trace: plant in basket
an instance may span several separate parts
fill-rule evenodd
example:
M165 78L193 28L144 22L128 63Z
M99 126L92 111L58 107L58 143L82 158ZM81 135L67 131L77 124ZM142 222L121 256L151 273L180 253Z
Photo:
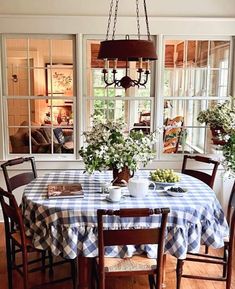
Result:
M210 126L210 127L212 134L212 139L214 144L218 144L223 145L226 143L226 138L225 136L231 133L231 132L235 127L235 108L232 106L230 101L227 101L221 104L218 104L199 113L197 119L200 123L205 123Z
M156 141L156 133L146 135L141 131L130 131L129 133L125 132L125 125L121 120L115 121L101 121L94 119L93 125L90 131L84 133L86 145L80 149L79 153L83 159L85 165L85 169L89 174L96 170L100 171L109 169L113 169L115 183L119 183L123 179L127 181L131 176L139 167L141 163L145 166L154 157L154 153L152 150L153 145Z

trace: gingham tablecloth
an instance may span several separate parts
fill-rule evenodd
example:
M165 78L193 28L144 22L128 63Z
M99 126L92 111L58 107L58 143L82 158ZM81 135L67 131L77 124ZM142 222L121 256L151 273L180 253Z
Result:
M139 199L127 196L119 203L111 203L106 200L106 195L101 194L101 183L110 182L112 178L111 172L97 173L91 175L85 174L81 171L65 171L63 172L46 174L34 180L26 187L23 195L22 204L27 235L32 237L34 246L39 249L45 249L50 248L55 255L62 253L64 257L73 259L78 255L93 257L98 256L97 241L97 220L96 215L97 209L141 208L146 207L150 208L169 207L170 213L168 218L165 247L166 252L178 258L185 258L187 252L198 252L201 243L216 248L224 246L223 238L228 235L228 226L224 214L213 190L201 181L189 176L181 174L180 186L188 189L188 193L182 197L171 197L161 190L150 190L145 198ZM47 185L54 183L82 183L85 198L47 199ZM156 247L151 245L143 245L139 247L130 246L120 247L108 247L105 255L126 257L138 253L143 250L152 258L156 257ZM127 219L122 222L110 218L105 221L106 228L114 228L137 227L136 220ZM143 218L138 226L155 226L160 224L159 215L151 218ZM134 175L145 178L149 178L149 171L141 170ZM127 187L123 193L128 194Z

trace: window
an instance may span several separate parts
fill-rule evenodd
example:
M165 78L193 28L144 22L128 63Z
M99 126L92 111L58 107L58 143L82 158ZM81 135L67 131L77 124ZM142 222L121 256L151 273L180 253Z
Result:
M8 154L44 154L48 155L61 154L67 154L74 155L74 131L73 127L76 103L75 94L76 90L74 78L75 72L74 60L75 56L74 50L75 40L73 36L32 36L21 35L17 36L6 36L6 58L5 65L6 85L4 89L4 98L8 113L7 128L6 134L8 135L9 141ZM58 128L60 131L60 137L58 137Z
M208 108L219 102L223 102L228 98L230 47L230 40L189 40L166 37L164 43L164 55L165 55L163 79L164 110L163 121L165 126L164 131L163 153L212 153L214 148L211 142L211 134L209 129L197 122L197 117L199 112ZM179 117L183 118L182 122L174 121ZM172 135L168 132L172 129ZM164 137L167 133L167 138Z
M210 39L187 39L180 37L163 37L163 62L162 73L158 73L161 87L157 87L158 80L155 79L155 64L151 63L151 76L145 88L132 87L127 90L113 85L105 87L102 74L104 64L102 60L97 59L100 42L98 37L84 37L83 46L77 48L83 51L82 58L83 67L78 70L82 72L84 82L78 94L75 80L78 69L75 64L75 39L74 35L5 35L5 58L3 58L3 67L5 82L3 89L3 96L6 119L7 155L18 154L35 154L39 159L45 157L55 159L66 158L73 159L80 158L75 154L78 149L77 141L83 145L82 132L90 129L93 115L99 118L113 120L121 118L128 124L128 130L142 130L147 134L163 124L163 130L158 157L169 157L169 154L198 153L213 153L215 148L212 144L210 130L197 122L197 116L199 112L219 102L224 102L229 97L230 44L230 38L220 40ZM136 73L138 66L138 62L129 62L128 71L132 78L137 78ZM125 75L125 62L117 61L118 79ZM79 131L75 130L74 123L79 123L76 127ZM77 105L79 107L81 115L78 115ZM155 87L159 95L155 97ZM110 68L115 64L110 61ZM113 74L109 73L110 79Z

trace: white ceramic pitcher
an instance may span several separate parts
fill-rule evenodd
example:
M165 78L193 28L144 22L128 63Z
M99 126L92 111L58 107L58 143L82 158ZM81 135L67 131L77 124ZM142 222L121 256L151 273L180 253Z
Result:
M127 184L127 187L129 191L130 195L136 198L142 198L146 196L148 192L150 183L151 184L153 184L153 190L157 189L155 183L147 179L139 178L130 178ZM124 181L123 181L123 182L127 183Z

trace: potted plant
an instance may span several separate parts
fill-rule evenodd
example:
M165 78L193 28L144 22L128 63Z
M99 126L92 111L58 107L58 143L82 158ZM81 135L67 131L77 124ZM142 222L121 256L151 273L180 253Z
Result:
M87 146L81 148L79 153L82 157L85 164L85 170L90 174L96 170L102 171L108 169L113 169L114 183L119 183L123 179L127 181L131 176L139 167L141 162L144 166L154 157L152 146L156 140L155 134L146 135L141 131L132 131L129 133L124 133L124 123L120 121L115 122L111 121L102 122L95 119L94 124L90 131L84 133L85 139Z
M212 139L215 144L219 144L224 145L225 143L224 136L230 133L230 132L235 126L235 109L231 107L231 105L229 101L227 101L222 104L218 104L199 113L197 119L200 123L205 123L210 126L210 127L212 134Z
M226 143L223 147L223 157L224 155L223 166L224 166L226 171L228 171L234 175L235 175L235 128L228 137L228 139Z

